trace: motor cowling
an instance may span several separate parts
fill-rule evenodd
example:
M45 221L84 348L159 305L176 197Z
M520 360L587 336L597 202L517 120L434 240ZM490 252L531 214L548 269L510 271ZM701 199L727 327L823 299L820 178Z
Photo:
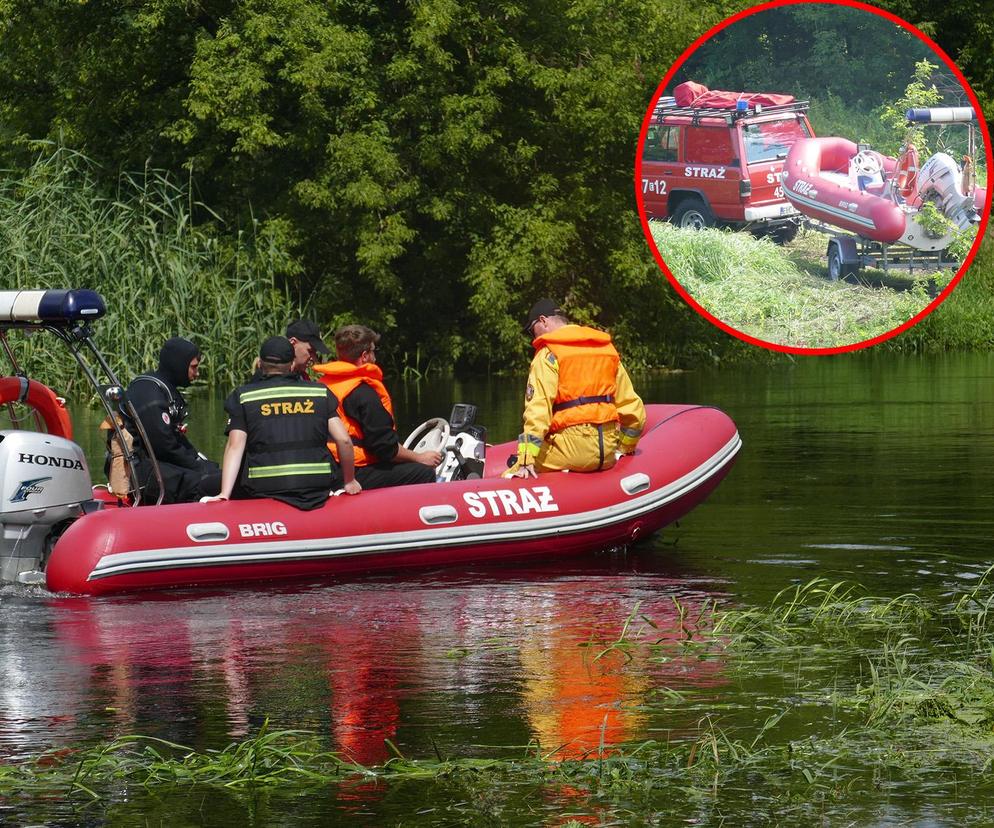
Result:
M0 541L0 581L16 581L21 573L39 569L43 564L50 537L55 529L80 516L83 511L83 504L92 500L91 476L82 449L71 441L57 436L34 432L0 430L0 521L3 531Z
M474 404L455 403L449 418L450 435L443 449L443 461L437 472L437 478L441 483L456 480L481 478L484 470L486 446L486 428L475 423L477 408Z

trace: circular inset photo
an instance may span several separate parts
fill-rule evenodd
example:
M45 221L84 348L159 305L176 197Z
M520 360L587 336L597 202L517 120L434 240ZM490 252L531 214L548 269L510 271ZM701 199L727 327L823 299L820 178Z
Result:
M855 350L888 339L919 321L949 295L973 258L991 211L986 177L992 163L989 137L977 99L959 69L937 45L908 23L870 6L841 2L780 2L757 7L720 23L691 46L664 77L644 118L636 164L636 193L643 228L656 259L674 286L696 310L741 339L779 351L814 354Z

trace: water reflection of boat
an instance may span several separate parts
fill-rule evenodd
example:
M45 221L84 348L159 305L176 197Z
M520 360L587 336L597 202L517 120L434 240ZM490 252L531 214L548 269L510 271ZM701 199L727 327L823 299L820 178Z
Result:
M301 577L422 566L580 554L631 542L679 518L703 501L729 470L741 445L734 423L716 408L688 405L648 405L646 427L636 453L597 474L548 474L535 479L505 479L500 476L516 447L511 442L489 448L482 471L451 482L363 492L359 497L332 498L320 508L306 513L271 499L132 507L93 490L83 451L69 439L71 424L51 390L26 380L29 394L51 407L43 413L51 434L6 430L0 449L0 477L4 482L0 570L9 581L35 576L43 562L46 585L51 591L90 594ZM6 327L52 331L65 343L91 381L95 374L82 358L80 342L85 343L113 383L96 387L114 422L111 402L122 401L122 389L91 339L90 324L106 311L102 299L91 291L0 291L0 340L7 346ZM21 382L10 377L7 393L20 394Z
M54 672L72 674L72 680L59 687L57 705L76 714L59 729L70 742L90 728L105 729L108 716L118 732L150 734L187 744L249 736L269 717L271 729L300 728L325 733L344 759L367 765L383 764L392 754L387 740L416 755L467 750L467 745L522 745L532 740L553 758L592 757L644 736L654 716L650 694L661 687L683 691L722 683L721 663L680 649L689 631L672 598L693 609L706 598L679 581L578 563L568 578L548 570L508 570L499 578L447 578L445 573L418 581L345 583L316 588L178 596L49 599L34 613L44 619L46 636L21 640L18 657L31 662L43 650L59 665L35 676L38 688L52 683ZM634 609L654 623L651 629L637 617L624 633L628 645L597 656L620 637ZM693 720L662 713L667 728L690 727ZM18 708L0 712L7 722L29 712ZM39 734L47 748L53 732Z

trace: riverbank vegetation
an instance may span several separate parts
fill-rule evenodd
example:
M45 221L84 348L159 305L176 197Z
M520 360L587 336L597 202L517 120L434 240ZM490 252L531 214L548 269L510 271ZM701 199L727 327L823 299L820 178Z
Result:
M196 749L140 736L124 736L94 747L56 749L39 756L0 764L0 796L27 819L74 812L111 815L145 802L160 809L182 800L208 803L214 795L265 809L293 799L300 814L329 807L324 792L330 786L341 793L334 807L347 808L362 800L366 814L404 806L409 824L432 824L451 819L495 819L504 824L522 824L538 814L644 822L661 819L714 819L734 812L737 822L878 821L884 814L913 821L917 813L930 813L938 822L968 821L991 808L989 796L951 797L958 788L984 787L994 743L990 725L994 718L994 592L989 573L971 590L943 598L872 596L857 585L816 580L783 590L768 606L748 608L707 603L694 607L677 605L677 629L664 628L635 605L617 640L588 648L590 659L615 659L619 671L632 661L720 661L722 682L736 686L727 698L709 683L699 689L657 687L644 704L652 739L626 745L602 745L583 758L560 759L556 746L452 746L433 740L430 755L411 757L391 743L392 759L377 767L361 767L329 749L323 737L308 732L261 729L251 738L217 749ZM673 721L697 721L690 728L667 726Z
M21 176L0 181L0 285L28 287L89 287L103 295L109 313L97 323L99 341L112 366L124 380L157 366L158 352L167 337L179 334L199 340L207 356L204 368L211 380L231 386L245 380L262 339L281 329L294 314L294 305L276 280L288 266L287 254L256 224L239 233L220 235L194 221L197 208L187 187L178 186L160 171L148 170L139 175L121 177L113 196L100 187L92 161L61 147L43 155ZM40 377L63 392L73 390L82 379L74 362L47 336L23 338L14 350L30 376Z
M11 1L0 8L0 161L10 182L30 181L41 140L82 153L94 161L92 187L106 205L117 201L121 171L140 180L152 169L172 198L180 192L191 222L229 263L245 259L280 296L267 319L246 295L228 287L228 329L239 339L216 348L241 371L243 340L281 329L285 309L300 307L329 331L345 321L362 321L382 331L388 367L403 368L404 354L420 354L424 365L484 372L521 369L530 349L519 332L520 317L538 295L560 296L578 320L609 328L632 367L762 357L696 316L660 277L637 224L631 178L640 120L659 79L693 37L749 3L712 0L691 7L677 2L503 6L485 10L466 3L424 3L382 14L372 5L295 0L264 6L240 3L199 6L168 0L146 0L126 6ZM883 5L926 27L956 57L988 101L994 84L984 20L963 26L964 2L923 9L910 0L889 0ZM182 283L137 283L115 295L150 323L142 334L159 341L176 330L174 303L218 302L218 293ZM859 87L839 70L859 66L840 27L815 28L819 46L804 53L824 77L822 88L852 110ZM107 247L77 247L74 270L19 269L17 287L59 286L53 280L86 275L121 248L112 240ZM169 217L160 228L149 213L128 229L170 238ZM223 315L213 311L191 328L212 338ZM43 248L51 229L39 225L25 239Z

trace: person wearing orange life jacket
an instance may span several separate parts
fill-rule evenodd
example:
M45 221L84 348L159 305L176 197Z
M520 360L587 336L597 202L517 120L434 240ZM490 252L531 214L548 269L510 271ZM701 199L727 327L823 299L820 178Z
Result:
M391 399L382 381L383 373L376 363L376 349L380 335L363 325L347 325L335 332L335 343L338 360L312 366L317 378L328 387L339 401L338 414L348 431L355 448L355 475L364 490L435 481L435 469L443 458L438 451L414 452L402 446L396 431Z
M607 333L571 323L552 299L542 299L532 306L523 331L532 338L536 353L532 361L526 391L522 433L519 438L517 459L504 476L529 477L541 472L568 470L585 472L611 468L616 463L617 453L628 454L634 451L645 424L645 409Z

